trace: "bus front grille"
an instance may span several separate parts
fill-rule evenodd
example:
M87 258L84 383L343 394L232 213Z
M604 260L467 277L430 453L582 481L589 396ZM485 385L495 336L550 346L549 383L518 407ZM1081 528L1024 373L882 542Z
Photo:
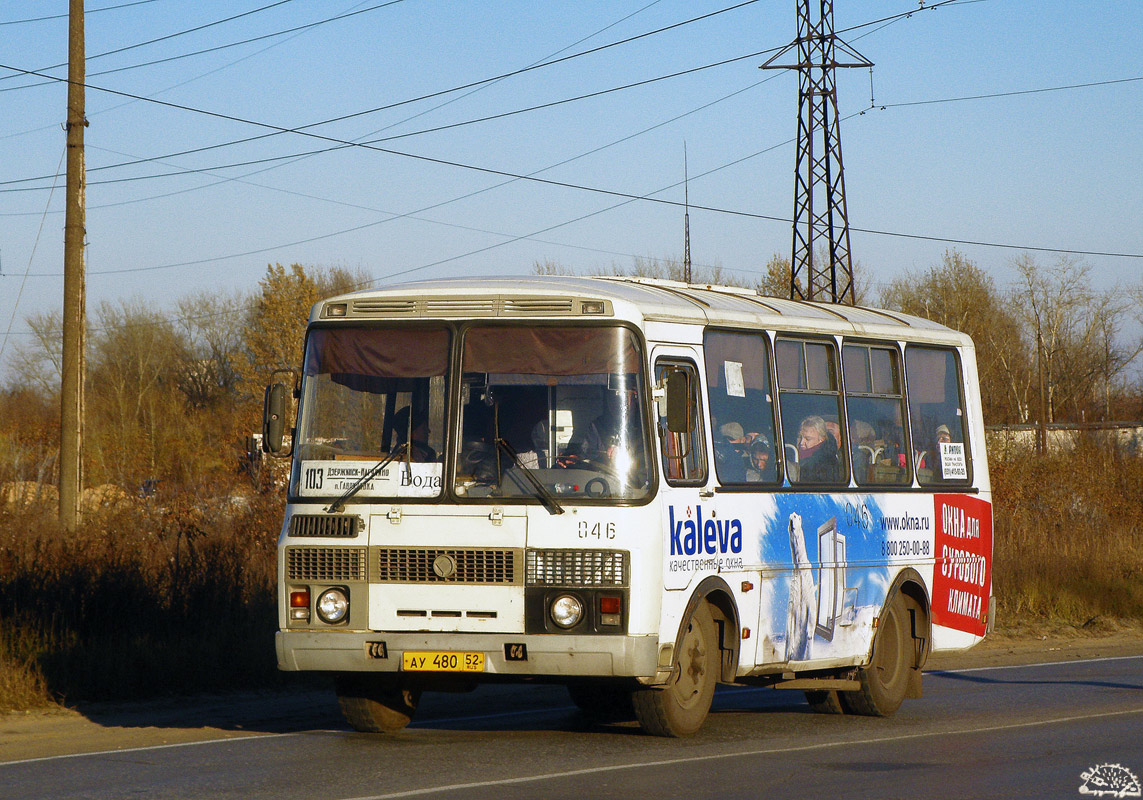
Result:
M418 548L378 547L374 561L377 571L373 581L381 583L432 583L498 585L513 585L522 583L521 551L514 549L440 548Z
M286 570L289 581L332 582L366 581L367 576L367 565L366 548L304 547L288 547L286 553Z
M527 586L538 586L624 587L628 585L629 564L627 551L616 550L556 549L536 549L527 551Z
M288 535L292 537L353 537L357 535L361 522L360 517L353 516L324 514L326 515L296 515L291 518L289 526Z

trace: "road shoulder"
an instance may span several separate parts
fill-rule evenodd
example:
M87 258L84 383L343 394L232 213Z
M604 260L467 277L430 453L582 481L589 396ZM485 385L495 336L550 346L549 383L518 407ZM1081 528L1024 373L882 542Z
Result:
M254 693L176 698L137 703L105 704L0 714L0 765L8 762L270 735L342 726L332 690L308 689L303 691ZM1066 627L1020 628L995 634L968 651L937 654L930 659L925 671L976 669L1014 665L1143 655L1143 627L1096 623L1084 629Z

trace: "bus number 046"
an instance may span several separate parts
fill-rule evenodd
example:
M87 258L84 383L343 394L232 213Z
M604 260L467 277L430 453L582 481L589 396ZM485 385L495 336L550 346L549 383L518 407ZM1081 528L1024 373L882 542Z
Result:
M578 538L583 539L592 538L613 540L616 535L616 527L614 522L601 523L601 522L592 523L581 520L578 524Z

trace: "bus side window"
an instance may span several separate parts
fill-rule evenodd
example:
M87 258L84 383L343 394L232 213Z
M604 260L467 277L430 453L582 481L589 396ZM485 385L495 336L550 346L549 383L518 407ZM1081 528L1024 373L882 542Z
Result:
M685 416L690 424L686 426L674 425L670 427L688 427L689 430L673 431L668 428L666 417L661 417L658 424L664 473L668 482L674 484L699 484L705 482L706 473L705 450L697 370L693 364L682 362L659 361L655 368L656 384L665 387L669 376L672 383L681 380L685 382L684 399L687 405Z
M706 375L710 406L710 433L714 446L715 472L721 484L740 485L775 484L781 479L777 451L767 338L760 332L709 330L704 335Z
M846 452L846 438L840 415L841 403L835 350L832 341L778 339L775 348L784 451L788 473L791 483L837 485L847 483L847 459L840 455Z
M964 403L958 358L954 349L910 345L906 350L906 378L908 387L911 434L917 465L917 480L922 485L965 483L971 480L971 460L967 438Z
M843 348L843 371L845 383L852 469L857 485L905 485L911 482L909 464L911 460L904 438L904 398L897 350L891 346L879 346L860 343L846 343Z

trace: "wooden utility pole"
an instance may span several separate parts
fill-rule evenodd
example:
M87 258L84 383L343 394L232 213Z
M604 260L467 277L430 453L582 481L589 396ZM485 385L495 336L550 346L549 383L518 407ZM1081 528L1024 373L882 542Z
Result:
M61 434L59 468L59 517L61 525L70 532L77 528L82 480L81 462L84 407L85 344L85 166L84 161L85 85L84 0L69 0L69 55L66 136L67 151L64 250L64 299L62 327Z
M1039 409L1037 431L1037 452L1042 456L1047 452L1047 432L1046 428L1048 408L1044 364L1044 352L1043 337L1040 327L1039 318L1037 314L1037 358L1039 393Z

